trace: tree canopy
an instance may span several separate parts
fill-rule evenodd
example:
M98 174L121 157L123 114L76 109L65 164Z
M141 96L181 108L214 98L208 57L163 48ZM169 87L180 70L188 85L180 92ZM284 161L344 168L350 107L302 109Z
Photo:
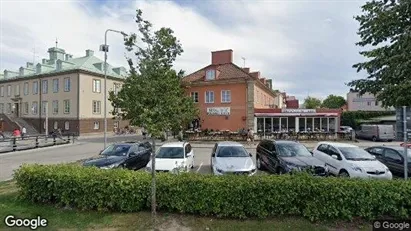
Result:
M314 97L307 96L309 97L305 98L304 103L304 107L307 109L315 109L320 107L321 105L321 100Z
M338 109L345 105L346 104L346 100L343 98L345 97L333 95L331 93L322 103L322 107L327 108L334 109Z
M148 133L155 137L161 136L164 131L171 129L176 130L185 125L196 117L198 112L191 97L186 95L181 85L181 78L185 75L183 71L176 72L173 68L173 64L177 57L182 54L183 50L182 46L179 41L174 35L173 29L167 28L162 28L152 33L152 24L142 18L142 11L138 9L136 15L136 21L139 33L130 35L125 38L125 45L128 51L133 51L136 59L128 58L128 62L130 67L130 76L127 77L121 89L117 95L111 92L109 98L114 108L121 109L113 111L113 115L119 116L124 119L129 120L132 125L140 126L144 126Z
M355 17L360 25L358 33L361 41L356 44L363 48L371 46L370 50L361 51L360 54L365 57L366 61L354 65L358 72L364 71L369 75L365 78L351 81L347 85L357 90L362 94L368 92L374 94L384 107L395 106L411 106L411 40L410 36L411 30L411 1L407 0L374 0L368 2L362 6L363 14Z

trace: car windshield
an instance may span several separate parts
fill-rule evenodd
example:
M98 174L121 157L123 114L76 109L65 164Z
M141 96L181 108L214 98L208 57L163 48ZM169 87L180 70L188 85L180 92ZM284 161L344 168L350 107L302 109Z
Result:
M180 159L184 158L184 149L181 147L161 147L157 153L156 158L163 158L176 159Z
M349 160L374 160L375 158L365 150L358 147L338 147L338 148L346 159Z
M101 155L112 156L126 156L131 146L129 145L111 145L105 149L101 154Z
M244 147L240 146L220 146L217 151L217 153L216 157L248 157L250 156L248 152L246 151Z
M298 143L278 143L277 145L279 153L279 156L287 157L302 156L312 156L312 155L308 149L303 145Z

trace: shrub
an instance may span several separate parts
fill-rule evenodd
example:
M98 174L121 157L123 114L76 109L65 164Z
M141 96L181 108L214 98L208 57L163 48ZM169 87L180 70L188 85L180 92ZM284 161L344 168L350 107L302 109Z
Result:
M269 216L290 215L307 217L311 220L348 219L359 217L366 219L373 219L385 216L400 218L408 217L411 212L411 183L399 180L388 181L347 179L337 178L315 178L303 174L289 175L264 175L251 177L245 176L218 176L187 173L178 175L159 173L157 177L157 197L158 209L162 211L239 218L255 217L262 218ZM35 202L54 203L63 206L67 205L85 210L93 209L126 212L132 212L150 209L150 194L151 178L149 173L144 172L124 170L103 170L72 165L24 165L14 174L22 197Z
M359 124L360 120L368 120L377 117L388 116L395 115L395 111L346 111L348 112L343 112L341 115L341 124L345 126L350 126L355 129L359 128Z

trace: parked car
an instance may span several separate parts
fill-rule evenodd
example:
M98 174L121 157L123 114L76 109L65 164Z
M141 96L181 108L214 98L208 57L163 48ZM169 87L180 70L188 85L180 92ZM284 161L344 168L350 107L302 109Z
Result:
M267 170L271 173L280 174L288 173L292 171L298 171L307 170L312 171L313 174L319 176L324 176L328 175L328 170L326 167L324 162L312 156L312 154L303 144L296 142L292 141L280 140L263 140L257 145L256 154L256 161L258 170Z
M313 151L313 156L325 162L328 167L331 174L345 177L349 177L387 179L392 179L392 174L388 168L388 167L379 161L373 156L363 149L351 144L327 142L319 142Z
M126 142L122 143L117 143L109 145L107 148L101 151L99 157L89 159L83 162L83 166L95 166L102 169L123 168L137 170L145 167L150 159L152 148L151 144L148 142Z
M353 130L353 128L349 126L340 126L340 132L349 133L351 133Z
M356 131L356 138L358 139L362 139L371 140L375 142L378 141L387 141L391 142L395 139L395 135L394 126L392 125L361 125L359 131Z
M194 168L194 152L190 143L188 142L169 142L171 143L166 143L161 146L156 153L155 158L155 170L158 172L168 172L172 171L177 168L182 169L188 172L190 168ZM152 163L150 160L146 166L146 170L152 172Z
M256 172L256 168L254 163L252 159L252 154L247 151L243 145L237 142L224 141L215 144L211 154L211 169L214 175L220 175L230 174L245 175L254 175Z
M364 149L368 152L373 155L381 162L387 166L393 174L397 176L404 177L404 147L397 147L377 146L373 146L375 147L371 147ZM410 175L411 169L411 150L409 147L407 152L408 168L408 175Z

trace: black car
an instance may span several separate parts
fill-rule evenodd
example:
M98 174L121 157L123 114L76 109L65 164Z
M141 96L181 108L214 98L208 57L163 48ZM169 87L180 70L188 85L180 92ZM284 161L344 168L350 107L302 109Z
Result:
M152 151L152 145L148 142L126 142L124 143L118 143L110 145L107 148L100 152L100 155L96 158L92 158L84 162L82 166L95 166L99 168L107 169L116 168L124 168L133 170L137 170L142 168L146 166L150 159Z
M397 176L404 177L404 147L397 147L377 146L373 146L375 147L371 147L364 149L368 152L376 157L376 159L388 167L392 174ZM410 175L411 169L411 149L408 149L407 153L408 155L408 175Z
M312 154L303 144L292 141L288 141L263 140L257 145L256 156L257 168L260 170L266 170L269 172L279 174L289 173L293 171L311 171L312 175L321 176L328 176L328 170L325 165L325 163L318 159L312 156Z

